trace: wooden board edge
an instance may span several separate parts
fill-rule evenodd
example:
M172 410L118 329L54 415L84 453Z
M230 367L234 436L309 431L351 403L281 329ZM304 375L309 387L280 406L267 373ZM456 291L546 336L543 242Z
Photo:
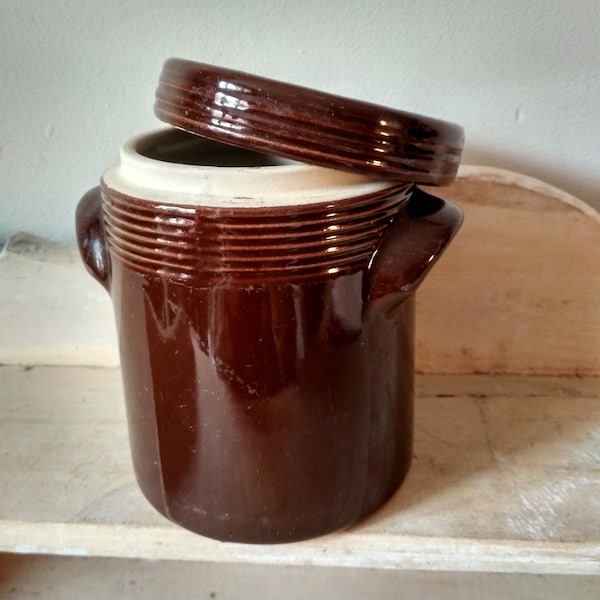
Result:
M559 188L533 177L506 169L477 165L461 165L458 171L457 180L480 181L495 183L502 185L512 185L538 193L556 200L570 206L589 217L600 226L600 212L584 201Z
M600 543L577 543L483 540L459 538L397 536L361 534L359 530L336 534L320 539L286 545L262 546L218 542L197 536L173 526L158 526L148 527L89 524L3 522L0 552L59 556L136 558L155 560L180 560L227 563L262 564L277 566L297 566L436 571L555 574L572 575L600 575Z

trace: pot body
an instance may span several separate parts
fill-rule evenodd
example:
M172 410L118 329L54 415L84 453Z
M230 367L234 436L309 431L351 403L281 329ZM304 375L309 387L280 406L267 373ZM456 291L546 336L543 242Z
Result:
M247 207L238 193L231 202L202 202L203 194L148 192L131 173L104 176L103 185L81 199L77 218L81 253L90 271L111 292L117 326L133 462L139 485L150 502L164 515L188 529L221 540L258 543L294 541L341 529L373 511L395 492L408 471L412 454L414 338L414 288L461 223L459 211L437 199L416 205L411 185L349 183L358 193L323 199L321 190L308 202L297 201L305 188L281 193L296 199L296 203L264 203L264 197L255 192ZM251 175L261 178L260 168Z
M397 488L409 468L412 441L414 296L400 302L378 301L363 311L362 296L363 272L303 281L265 281L255 284L217 283L210 285L192 285L138 272L117 258L113 263L113 296L119 339L133 461L140 486L151 503L167 517L189 529L214 538L248 542L273 542L303 539L342 528L383 503Z

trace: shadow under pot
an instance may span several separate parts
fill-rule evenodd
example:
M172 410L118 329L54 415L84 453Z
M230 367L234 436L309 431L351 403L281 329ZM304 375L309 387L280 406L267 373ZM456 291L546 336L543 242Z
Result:
M460 226L462 215L459 209L408 184L383 181L362 175L291 162L209 141L173 128L136 137L122 146L120 163L104 172L101 186L85 194L77 209L78 244L87 269L111 293L117 326L133 463L141 490L158 511L187 529L221 540L260 543L287 542L321 535L347 526L370 513L392 496L407 473L412 454L414 291Z

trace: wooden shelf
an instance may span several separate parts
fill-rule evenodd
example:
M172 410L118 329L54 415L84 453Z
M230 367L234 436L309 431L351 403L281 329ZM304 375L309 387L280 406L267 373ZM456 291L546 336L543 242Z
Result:
M600 415L599 380L595 378L514 376L422 376L418 378L415 456L410 475L399 493L372 518L344 532L297 544L266 546L220 543L184 531L156 513L138 491L130 464L119 371L114 368L58 367L4 367L0 368L0 437L3 441L0 463L4 490L0 496L0 551L67 555L395 569L582 574L600 573L600 524L596 499L600 496Z
M303 581L320 581L323 597L362 597L375 586L394 599L399 576L412 597L477 599L486 588L510 594L526 589L532 598L597 597L600 576L600 280L600 216L577 200L530 178L493 169L466 167L444 196L459 202L465 211L464 230L418 293L416 434L413 466L405 483L393 499L368 520L340 533L300 543L272 546L219 543L188 532L170 523L150 507L137 488L131 466L110 297L84 273L75 249L24 235L16 235L0 254L0 551L0 581L0 596L18 588L28 598L44 587L21 587L22 582L57 580L52 569L83 572L100 591L110 572L137 572L160 590L165 580L176 581L192 562L213 584L218 571L232 597L244 597L244 589L228 576L284 582L286 573ZM174 565L162 581L145 558ZM356 583L346 588L337 583L341 576ZM457 595L444 595L451 583ZM29 571L31 579L14 578Z

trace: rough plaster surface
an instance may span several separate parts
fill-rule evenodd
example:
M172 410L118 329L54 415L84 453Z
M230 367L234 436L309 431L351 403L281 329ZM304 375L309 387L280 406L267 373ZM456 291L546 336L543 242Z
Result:
M191 0L158 1L82 0L0 0L0 242L19 229L65 242L73 240L73 211L80 194L97 183L100 173L115 160L120 143L133 134L158 126L152 111L154 89L163 60L173 55L229 66L460 122L468 132L465 161L513 169L546 180L600 208L600 54L599 50L600 4L597 0L533 0L524 3L517 0L372 1L348 0L285 2L273 0L202 2Z

